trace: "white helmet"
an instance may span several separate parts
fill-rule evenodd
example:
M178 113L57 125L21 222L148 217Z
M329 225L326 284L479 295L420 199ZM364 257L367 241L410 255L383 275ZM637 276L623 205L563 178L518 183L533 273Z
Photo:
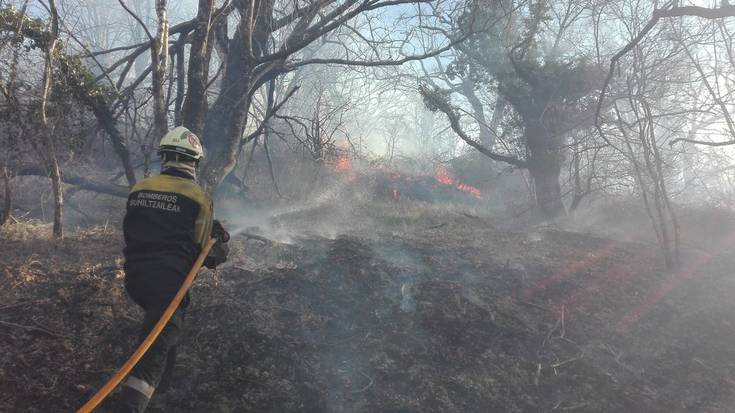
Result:
M161 140L159 145L158 154L161 155L168 152L178 154L190 158L195 161L201 160L204 156L203 148L197 136L183 126L179 126L168 132Z

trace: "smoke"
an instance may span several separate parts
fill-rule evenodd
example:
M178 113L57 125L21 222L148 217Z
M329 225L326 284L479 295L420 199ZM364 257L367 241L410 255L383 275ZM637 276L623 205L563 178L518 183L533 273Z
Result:
M343 183L329 186L310 198L291 203L287 202L268 204L260 204L238 200L226 200L216 206L217 214L230 230L232 237L248 233L258 235L280 243L293 243L296 238L305 237L318 237L332 239L352 228L363 227L369 224L365 219L356 220L353 212L363 194Z

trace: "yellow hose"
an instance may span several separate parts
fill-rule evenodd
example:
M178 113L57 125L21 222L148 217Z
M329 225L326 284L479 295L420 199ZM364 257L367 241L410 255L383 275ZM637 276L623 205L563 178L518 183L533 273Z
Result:
M145 339L127 361L117 372L88 402L77 411L77 413L88 413L93 411L120 383L131 371L149 349L160 334L180 304L187 292L190 288L197 274L210 250L215 243L215 239L210 239L205 245L179 290L157 323Z

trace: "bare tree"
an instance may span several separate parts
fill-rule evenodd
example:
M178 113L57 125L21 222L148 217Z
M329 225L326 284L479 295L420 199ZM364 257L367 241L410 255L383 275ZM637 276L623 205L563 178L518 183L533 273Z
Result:
M678 1L670 1L660 8L654 8L651 18L641 30L622 48L610 59L610 66L598 99L596 114L596 125L601 134L604 134L599 121L606 93L614 74L619 61L628 53L636 47L658 24L660 20L675 17L691 16L709 19L719 19L735 16L735 6L730 5L728 1L723 1L720 8L709 8L697 6L680 6ZM719 146L735 144L735 136L732 141L724 142L713 142L697 141L693 143L712 146ZM677 141L688 141L685 139L678 139ZM711 94L713 92L708 86L708 90Z
M457 57L445 71L453 77L462 79L458 89L466 98L474 113L475 120L480 124L478 140L471 138L463 128L459 110L451 102L452 89L423 88L422 92L430 107L445 113L453 130L468 144L493 160L528 170L533 178L537 207L542 216L551 218L565 213L560 182L565 142L573 131L592 122L588 97L593 93L600 71L583 56L565 58L558 51L564 35L588 6L585 2L568 4L562 13L554 14L550 3L543 1L515 5L482 1L468 2L468 7L460 16L458 30L470 34L468 41L455 46ZM482 142L495 145L496 128L506 103L512 108L518 127L520 149L517 154L487 146ZM478 84L493 89L496 95L493 120L488 122L473 91ZM554 31L542 27L553 16L558 20ZM542 39L550 37L554 44L547 52L542 45Z
M318 39L335 30L340 30L356 17L386 7L413 3L417 0L359 2L351 0L310 3L305 6L291 3L273 1L267 2L239 1L216 7L214 1L201 0L195 19L176 25L168 31L179 38L169 42L169 52L173 55L190 40L192 45L187 76L186 91L181 112L184 125L201 134L208 153L208 163L204 165L203 180L212 191L234 167L249 117L253 96L258 89L274 78L309 64L371 65L376 66L391 64L396 65L447 50L446 46L423 54L398 56L380 60L367 60L344 58L301 58L301 51ZM119 73L118 86L122 86L133 61L152 44L153 40L128 47L128 52L104 70L103 74ZM222 60L221 70L214 75L221 77L216 81L208 76L214 47ZM152 66L121 91L123 103L131 88L136 88L152 70ZM215 100L209 105L205 91L212 86L218 89ZM227 38L227 27L233 20L237 23L232 36ZM181 79L181 66L176 70Z
M134 184L136 180L125 138L118 128L116 117L109 103L108 91L106 87L98 83L89 70L78 57L70 55L54 41L56 48L54 58L58 71L57 76L61 82L68 85L69 92L81 103L88 107L110 139L114 149L121 161L129 184ZM23 9L5 8L0 15L0 33L9 33L29 40L31 48L47 52L52 44L49 39L53 37L45 26L43 22L29 17ZM59 21L59 25L63 22Z
M43 131L41 132L43 147L38 150L45 162L46 166L51 178L54 197L54 211L53 234L55 238L61 238L63 234L62 227L63 203L63 191L61 177L61 170L56 152L56 143L53 130L48 120L47 108L53 80L52 77L54 62L57 49L59 30L59 23L58 14L54 0L49 0L49 9L51 16L50 38L48 39L49 45L45 51L45 57L42 89L41 94L39 112Z
M335 157L337 137L346 137L344 126L344 117L349 108L347 103L335 103L330 102L323 84L321 87L317 86L315 95L310 95L311 109L303 108L307 111L305 115L293 114L276 115L275 118L282 121L291 138L297 143L299 148L304 149L316 163L323 163Z

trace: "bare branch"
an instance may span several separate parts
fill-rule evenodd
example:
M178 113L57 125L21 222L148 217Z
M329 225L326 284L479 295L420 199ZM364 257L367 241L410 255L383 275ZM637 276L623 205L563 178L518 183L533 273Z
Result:
M666 10L658 10L654 13L654 17L664 18L688 16L699 17L707 19L716 19L728 17L735 17L735 5L731 5L726 2L719 8L708 8L696 6L688 6L676 7Z
M300 88L300 86L296 86L292 88L282 100L267 111L262 122L256 130L241 140L240 145L240 151L244 146L244 145L256 138L262 134L269 121L272 117L277 116L277 113L280 109Z
M155 43L154 38L143 21L131 10L127 7L123 1L124 0L118 0L119 4L124 8L126 12L132 16L141 26L145 32L150 41L150 42Z
M652 17L640 32L622 49L612 57L609 70L599 96L597 108L595 116L595 125L602 138L607 140L599 122L599 118L602 105L606 91L613 76L616 65L619 60L632 49L650 32L660 19L667 18L687 16L700 17L707 19L715 19L735 16L735 5L729 5L725 0L720 8L708 8L696 6L672 7L672 2L669 2L663 7L654 11ZM686 139L678 139L674 141L681 141Z
M600 115L606 91L613 76L615 68L619 60L632 49L654 28L657 23L663 16L654 11L653 16L639 33L624 47L612 57L607 75L601 89L595 113L595 127L602 138L610 145L612 145L607 138L600 124ZM663 8L668 8L671 4L670 2Z
M461 139L484 155L493 160L510 164L520 168L528 168L528 163L515 157L498 154L489 149L467 135L463 130L460 124L459 117L456 113L455 109L448 102L433 96L432 92L423 87L420 92L429 105L430 110L435 109L445 114L449 121L452 129Z
M672 146L679 142L686 142L695 144L699 145L710 146L714 147L727 146L735 144L735 140L720 142L703 141L694 139L684 138L678 138L669 142L669 145Z
M302 66L313 64L327 64L369 67L384 66L398 66L411 61L421 60L439 55L451 49L458 44L466 40L468 36L464 36L453 41L441 48L419 55L410 55L400 59L392 60L386 60L364 61L344 59L310 59L298 62L285 66L285 71L290 71Z

